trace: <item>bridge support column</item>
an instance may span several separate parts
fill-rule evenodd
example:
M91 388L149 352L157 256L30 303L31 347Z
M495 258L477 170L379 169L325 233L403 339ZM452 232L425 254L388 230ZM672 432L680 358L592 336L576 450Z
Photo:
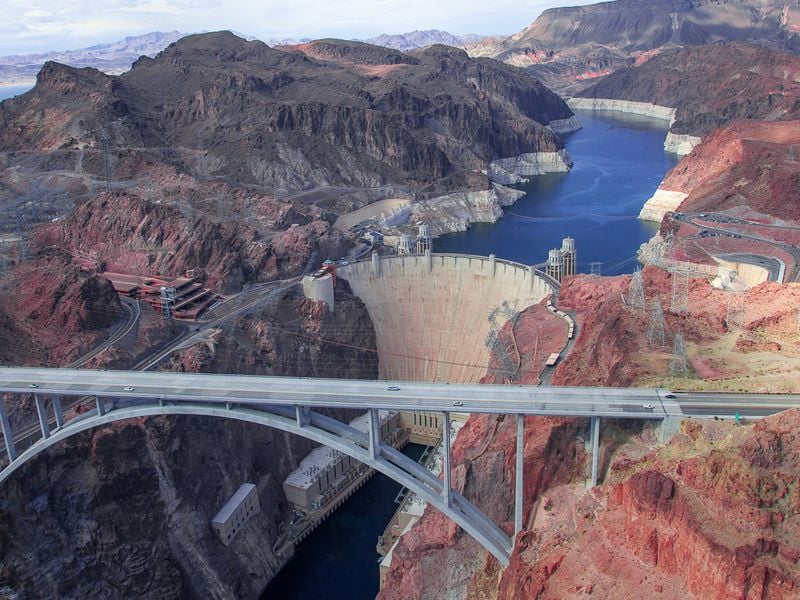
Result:
M50 431L47 414L46 407L40 394L34 394L34 397L43 438L48 438L50 435Z
M295 405L296 420L299 427L303 427L309 425L311 422L310 411L310 407Z
M9 461L14 461L17 457L16 448L14 443L12 430L8 418L3 400L0 398L0 425L2 428L7 455L9 457Z
M490 254L489 256L490 274L492 278L494 278L496 274L496 258L495 254Z
M450 416L448 412L443 412L443 434L442 441L444 453L443 468L444 483L443 490L443 499L448 507L452 506L451 460L451 450L450 427Z
M380 418L378 410L371 408L369 411L369 445L370 455L373 460L377 460L380 455Z
M522 529L522 525L524 510L523 479L524 464L524 423L525 419L524 415L518 414L517 419L516 456L515 485L515 508L514 527L515 537Z
M96 402L97 412L99 416L101 416L105 415L106 410L105 409L105 404L104 400L100 397L96 397Z
M599 451L600 419L599 417L591 417L591 435L592 455L591 478L591 486L593 487L597 485L598 473Z
M61 403L61 399L59 395L54 395L51 397L55 415L56 423L56 427L60 428L64 426L64 417Z

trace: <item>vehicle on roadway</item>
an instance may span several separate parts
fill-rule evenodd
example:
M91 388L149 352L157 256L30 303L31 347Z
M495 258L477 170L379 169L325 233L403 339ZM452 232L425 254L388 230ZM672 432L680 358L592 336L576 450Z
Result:
M456 400L452 402L453 406L463 406L463 402L459 400Z
M676 396L672 393L667 393L664 397L667 399L676 399Z
M37 388L39 387L38 384L32 383L30 383L28 387L31 388Z
M642 407L647 410L652 410L656 407L652 404L643 404Z
M389 391L398 391L401 389L397 386L388 386L387 389Z
M124 391L128 392L132 392L135 391L135 388L130 386L126 386L125 388L124 386Z

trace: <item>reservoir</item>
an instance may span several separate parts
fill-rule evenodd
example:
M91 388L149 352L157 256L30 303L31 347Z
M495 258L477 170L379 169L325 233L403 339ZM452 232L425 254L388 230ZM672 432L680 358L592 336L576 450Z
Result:
M34 86L31 84L26 84L24 85L4 86L0 86L0 101L5 100L3 99L11 98L24 93L30 90Z
M533 177L529 183L516 186L527 194L514 205L505 209L505 215L494 224L474 224L468 231L445 235L433 240L434 252L461 253L483 255L494 253L497 257L527 264L541 263L547 259L549 248L561 248L561 240L568 236L575 238L579 272L590 272L589 262L602 262L602 273L608 275L632 272L638 263L635 258L637 249L655 233L657 227L654 223L640 221L637 216L643 204L655 191L665 175L677 162L677 155L664 153L663 146L667 131L667 121L616 112L596 111L592 112L576 111L584 129L562 136L575 165L570 172Z
M466 232L447 235L434 240L434 251L489 255L494 252L498 257L530 264L545 261L549 248L560 247L562 238L570 235L576 239L579 271L589 271L589 261L603 262L603 274L631 272L636 267L635 252L655 232L656 226L636 219L643 204L655 191L667 171L677 163L677 156L666 154L663 149L667 128L667 121L617 113L581 112L577 114L585 128L564 136L566 146L575 163L572 172L539 177L521 187L528 194L510 208L497 223L475 225ZM318 598L328 600L364 600L374 598L380 588L375 544L398 506L393 501L401 487L383 474L377 474L298 546L295 556L266 589L260 599L291 600Z

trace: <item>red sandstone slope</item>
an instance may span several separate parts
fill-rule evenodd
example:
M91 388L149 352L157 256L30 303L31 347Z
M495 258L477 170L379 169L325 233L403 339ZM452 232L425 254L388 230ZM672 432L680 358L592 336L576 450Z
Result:
M794 55L781 53L740 43L720 45L689 47L663 52L637 66L615 72L588 89L579 93L581 97L608 98L658 104L676 109L676 118L670 129L675 133L702 136L737 119L758 119L768 121L786 121L800 118L800 58Z
M553 380L554 385L661 386L679 389L729 389L733 391L774 392L799 392L800 384L795 370L800 366L800 341L797 337L796 309L800 300L800 286L764 283L751 289L742 295L744 311L730 314L731 323L727 324L730 297L727 293L713 288L704 279L691 279L689 283L687 315L679 315L671 311L673 275L648 265L643 272L643 283L648 311L633 310L623 305L622 296L629 295L630 276L600 278L582 275L567 279L562 286L559 305L575 310L580 333L570 354L557 368ZM672 377L669 371L673 338L678 331L684 336L690 377ZM647 336L653 305L657 299L662 304L665 326L665 344L650 344Z
M660 187L668 190L685 192L689 195L679 207L680 211L720 211L743 206L779 219L800 220L800 125L800 121L776 122L754 121L739 121L712 133L673 169L669 173Z
M757 425L737 428L730 423L691 424L667 446L660 449L650 427L606 421L602 435L601 466L605 486L586 493L587 466L581 444L569 452L559 451L587 435L585 420L562 421L556 429L548 419L527 418L525 456L527 516L511 566L502 573L495 561L432 509L401 541L381 598L441 598L447 587L454 598L567 598L589 596L605 598L800 598L800 500L794 483L800 470L800 410L768 418ZM727 296L698 278L690 282L687 315L670 314L672 276L654 267L646 267L642 279L649 308L657 297L663 305L668 338L661 348L647 345L648 313L625 308L620 295L629 293L630 276L607 278L580 276L565 279L558 305L574 309L580 333L571 354L557 369L553 382L563 385L646 385L762 391L799 391L800 355L796 318L800 286L760 285L745 294L746 312L725 326ZM506 528L513 506L513 424L483 416L470 419L454 450L458 486ZM688 377L669 376L672 335L679 330L685 335L689 367ZM500 454L504 457L503 467L468 459ZM518 340L530 335L530 331L518 331Z
M194 211L183 214L173 206L161 205L126 194L102 194L96 198L76 207L73 213L63 221L43 227L38 233L40 245L61 247L78 256L88 257L105 264L106 270L128 272L146 275L163 273L172 276L183 274L187 269L199 269L205 274L207 286L224 290L238 288L245 281L264 280L290 276L302 271L312 252L317 251L322 256L338 256L345 252L347 242L340 232L324 221L315 221L266 236L250 225L220 220L202 211Z
M668 598L677 596L710 599L746 598L779 599L800 598L800 495L795 487L800 464L800 409L776 415L744 429L730 423L688 423L666 448L613 464L604 487L584 513L555 533L552 528L536 528L525 534L500 583L497 598L587 596L623 598ZM556 522L571 505L553 505L551 520ZM575 489L572 500L581 493Z
M765 419L755 425L737 427L731 422L688 423L665 448L654 448L650 432L641 438L623 430L603 431L624 443L605 476L605 486L589 492L581 478L574 479L584 460L583 453L551 455L552 449L576 434L575 424L554 429L548 420L529 419L525 450L526 476L534 480L534 486L526 485L527 516L509 567L505 569L430 508L419 523L401 540L380 599L411 598L430 599L443 597L446 590L452 597L509 599L594 597L622 599L651 598L743 598L782 599L800 597L800 497L795 486L800 463L800 409ZM511 424L503 425L494 443L473 438L472 432L489 417L481 417L468 421L466 437L458 439L459 462L463 452L507 453L502 470L471 468L467 484L489 491L480 505L494 514L512 510L513 440ZM463 486L464 471L459 467L456 481ZM542 475L557 465L559 476ZM551 440L542 446L543 435Z
M80 271L61 256L50 256L33 263L26 263L15 269L4 279L0 294L0 363L16 365L39 365L61 366L95 344L103 330L111 326L122 314L120 302L110 282L102 277L89 275Z

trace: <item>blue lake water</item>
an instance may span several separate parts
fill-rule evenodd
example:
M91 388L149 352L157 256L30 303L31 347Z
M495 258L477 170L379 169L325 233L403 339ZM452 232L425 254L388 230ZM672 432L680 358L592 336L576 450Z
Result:
M300 544L291 560L263 592L259 600L363 600L375 598L379 590L379 570L377 560L376 543L398 506L393 501L402 487L384 474L377 473ZM425 446L409 444L403 452L414 460L419 460Z
M0 86L0 101L9 98L22 94L30 90L34 86L30 85L22 85L18 86Z
M632 273L636 265L635 254L640 245L648 240L656 230L656 226L636 219L643 204L654 192L668 170L677 163L677 156L663 152L666 121L617 113L580 111L578 116L585 128L564 136L565 146L576 164L569 173L543 175L519 187L527 195L505 211L505 215L495 224L475 224L468 231L446 235L434 240L434 251L487 255L493 253L498 257L529 264L546 261L549 249L561 246L561 240L567 236L575 237L579 272L589 272L589 262L602 262L602 274Z

